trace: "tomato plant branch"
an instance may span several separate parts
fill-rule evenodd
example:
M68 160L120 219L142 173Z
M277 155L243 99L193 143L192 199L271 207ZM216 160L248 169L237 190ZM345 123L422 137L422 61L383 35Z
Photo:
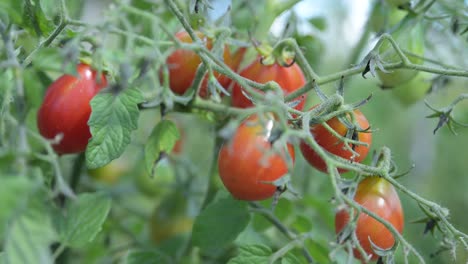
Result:
M397 181L387 173L385 173L381 176L383 177L399 190L407 195L413 199L421 205L430 208L433 213L437 216L457 239L468 249L467 241L466 243L465 239L468 239L468 235L462 232L457 229L451 224L447 221L448 214L448 210L433 202L426 199L411 191Z
M51 145L51 142L47 140L37 133L37 132L27 129L27 133L37 140L43 144L47 151L47 155L35 154L38 159L45 161L51 164L54 170L55 182L57 191L72 199L77 198L73 191L68 185L64 179L61 168L59 163L57 154L56 154ZM13 126L18 126L18 121L9 115L8 121L10 121ZM53 194L57 196L57 193Z
M317 85L320 85L332 82L344 77L347 77L363 73L367 66L370 54L378 52L380 46L384 40L388 40L401 60L400 62L386 63L382 65L385 70L405 69L409 69L450 76L468 77L468 70L458 69L454 67L448 67L448 65L437 63L437 64L445 68L438 68L412 63L408 58L404 51L403 51L389 34L383 34L370 53L366 57L362 63L342 71L337 72L322 76L316 75L314 79ZM313 86L309 83L312 81L308 81L308 83L301 88L289 94L284 98L287 102L302 95L313 89ZM434 63L436 61L428 59L428 62ZM410 54L408 55L414 57L416 54ZM304 73L308 72L308 70L304 68Z
M239 83L253 99L260 100L263 98L263 94L256 90L251 87L254 87L262 90L267 84L262 85L251 81L238 75L238 74L234 72L223 62L218 58L210 51L205 47L195 32L191 27L189 23L181 11L177 3L171 0L164 0L168 5L170 9L196 44L198 44L199 51L194 50L200 57L200 58L205 65L211 64L210 61L215 63L211 65L213 69L230 78L234 81Z
M297 42L294 38L289 38L284 40L277 44L278 45L284 44L285 45L292 47L295 53L295 57L297 62L303 71L307 81L310 81L319 79L319 77L312 68L310 64L308 62Z
M35 54L40 50L45 47L47 47L59 36L69 23L69 19L67 14L66 7L64 0L61 0L59 7L60 14L59 15L59 24L54 30L44 41L40 42L38 46L32 51L29 54L24 60L22 64L23 67L26 67L30 65L32 61Z
M54 263L60 256L67 248L68 247L64 244L60 244L58 248L54 251L52 257Z
M252 212L258 213L264 217L268 220L282 233L289 239L293 241L297 241L294 243L298 243L297 240L298 236L292 231L287 228L272 212L272 211L267 209L260 205L256 202L249 202L249 204L252 208L251 209ZM307 259L308 263L314 263L314 261L312 257L306 248L303 242L302 240L302 243L298 244L294 244L301 247L302 248L301 250L305 258Z
M394 237L398 239L398 240L402 245L410 250L418 259L420 263L425 263L424 259L414 247L396 230L394 226L387 221L365 207L361 205L352 199L345 195L342 195L343 200L349 205L359 211L357 212L362 212L368 215L383 224L387 229L391 231Z
M291 241L278 250L270 256L269 263L272 264L277 263L278 260L285 256L288 252L297 247L302 247L304 251L304 243L305 237L298 236L297 238ZM316 263L311 259L307 259L309 264L310 263Z
M82 169L85 161L85 157L84 153L80 153L75 159L75 160L72 167L70 184L70 188L75 191L76 191L82 175Z
M199 97L194 100L194 101L191 106L192 107L197 109L206 110L213 112L220 113L218 114L235 115L248 115L256 112L258 111L254 108L250 109L245 109L227 106L222 104L216 103L210 100L203 99Z
M25 121L27 113L26 106L26 102L23 79L23 71L17 57L13 40L13 31L8 29L7 25L0 20L0 32L7 55L8 61L11 61L11 68L14 80L14 84L15 94L14 99L18 117L18 122L16 138L17 142L16 150L17 150L16 162L18 163L19 173L23 175L27 175L27 163L26 156L30 150L29 149L29 145L26 134L27 127L26 126ZM7 102L9 105L9 100L5 97L4 105L2 105L2 111L8 109ZM7 91L6 94L13 94L13 91Z
M395 227L387 221L376 214L355 201L347 195L342 192L338 186L338 182L341 178L336 168L333 165L328 168L329 170L330 178L336 195L335 199L337 199L340 204L345 203L347 204L356 210L355 214L356 216L363 212L383 224L386 228L390 230L395 237L403 244L403 246L407 248L419 259L420 263L425 263L425 262L421 255L413 247L398 231ZM390 156L389 149L384 148L381 153L382 157L382 163L379 165L386 167L387 160ZM354 225L358 218L354 216L353 220L347 225ZM355 245L360 246L360 243L355 243ZM362 255L365 252L361 252Z

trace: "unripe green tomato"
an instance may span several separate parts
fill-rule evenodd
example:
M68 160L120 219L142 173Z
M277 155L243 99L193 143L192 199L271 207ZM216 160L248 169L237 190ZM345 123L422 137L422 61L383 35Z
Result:
M147 171L145 166L142 163L139 170L135 178L135 183L138 189L144 194L150 197L153 197L162 195L169 191L171 185L175 180L175 174L173 166L167 158L163 158L165 159L160 160L154 169L154 175L151 176Z
M165 198L155 209L151 217L149 225L150 229L150 238L154 243L158 244L173 237L188 233L192 230L194 219L187 214L187 198L181 193L175 192Z
M369 19L370 19L370 29L374 32L381 33L379 32L384 32L391 28L397 24L406 16L407 12L394 7L390 6L383 2L379 1L374 8Z
M431 78L431 74L424 72L419 72L417 76L410 81L401 85L397 86L392 89L392 93L398 100L401 104L405 106L409 106L419 101L426 96L430 89L432 85Z
M396 42L397 42L401 49L414 53L418 55L423 55L424 51L424 34L422 26L420 23L416 23L413 27L408 27L402 28L393 33L392 36ZM393 70L388 70L388 74L378 70L377 74L380 80L382 88L391 88L406 82L415 77L418 72L414 70L404 69L397 69ZM383 62L392 63L400 62L401 60L389 42L385 41L380 48L380 55ZM417 64L422 64L422 60L414 57L408 56L410 62Z
M129 164L125 160L117 159L102 167L94 169L88 169L88 175L95 180L102 183L111 185L115 184L120 180L122 176L129 172L130 168Z

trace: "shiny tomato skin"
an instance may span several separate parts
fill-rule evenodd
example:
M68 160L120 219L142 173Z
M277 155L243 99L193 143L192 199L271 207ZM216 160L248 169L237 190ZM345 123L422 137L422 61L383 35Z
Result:
M358 185L354 199L355 201L385 220L389 222L400 234L403 232L404 224L404 215L401 203L398 194L392 185L384 179L378 176L372 176L365 179ZM376 260L379 256L373 252L369 239L380 248L387 249L391 248L394 244L395 240L391 232L384 225L365 213L360 213L358 218L355 232L360 244L367 254L372 254L372 260ZM335 228L337 235L346 226L349 220L349 215L347 211L343 209L338 212L335 217ZM354 248L354 256L359 259L363 259L358 250Z
M53 144L54 150L60 154L78 153L85 150L91 135L90 130L87 123L91 113L90 101L98 92L107 86L107 80L103 73L97 78L98 73L87 64L81 63L77 65L78 76L64 74L51 84L46 92L44 100L38 112L38 127L42 136L48 139L53 139L58 135L62 133L63 137L57 144Z
M236 198L241 200L254 201L267 199L273 196L276 190L276 186L267 182L272 182L280 178L288 172L287 163L283 155L277 154L271 154L266 158L266 153L271 150L272 146L268 139L268 135L271 131L273 125L274 119L272 118L267 121L266 125L262 125L257 116L253 115L240 125L231 140L224 143L219 152L218 161L219 174L223 183L229 192ZM294 161L294 150L292 145L288 145L289 154Z
M175 93L181 95L185 93L191 86L196 74L196 71L201 63L201 59L196 53L191 50L177 49L166 60L169 70L169 81L171 90ZM225 63L235 71L236 71L240 64L244 54L245 54L246 48L239 48L237 52L232 55L227 44L224 49L223 58ZM181 31L176 33L175 37L184 43L192 43L193 41L190 36L186 31ZM227 89L232 80L218 73L214 73L220 85ZM200 92L200 96L205 98L208 97L208 89L207 91L208 77L204 78ZM196 32L197 36L203 41L208 49L212 49L212 43L211 39L207 39L202 32Z
M286 95L302 87L306 84L306 81L303 73L299 66L295 63L289 67L284 67L276 63L269 65L262 65L260 56L257 59L241 71L240 75L246 78L259 83L266 83L270 81L275 81L280 85ZM236 107L243 108L253 107L253 103L242 93L242 88L238 83L234 83L232 94L232 105ZM302 110L305 102L305 96L301 96L300 98L295 98L302 101L294 108L298 110Z
M314 125L310 130L316 141L323 149L329 153L349 160L353 162L360 162L364 160L368 153L370 145L372 141L372 134L369 132L357 132L357 136L356 140L367 143L369 146L359 145L355 145L354 149L359 155L352 158L353 154L350 150L344 149L344 143L327 130L323 125ZM323 172L327 172L327 167L324 160L305 142L301 141L300 148L305 159L315 168ZM345 136L348 129L339 119L335 117L327 121L327 124L335 130L340 135ZM369 128L369 122L360 110L356 109L354 112L357 122L362 130ZM337 170L341 173L346 172L346 170L340 168Z

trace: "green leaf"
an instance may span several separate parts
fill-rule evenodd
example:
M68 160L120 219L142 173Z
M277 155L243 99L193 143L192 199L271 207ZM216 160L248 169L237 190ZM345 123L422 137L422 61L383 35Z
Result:
M23 77L25 93L26 100L28 103L28 107L39 108L42 103L43 99L44 90L46 86L44 86L35 70L30 67L25 69L23 73Z
M130 142L131 136L131 132L137 128L137 123L139 116L138 104L144 101L142 93L137 89L130 88L125 90L117 95L109 92L100 93L91 100L92 114L88 122L91 131L92 137L86 149L86 159L88 168L92 169L101 167L120 156Z
M269 263L270 257L272 253L271 249L263 245L250 245L248 246L241 246L239 251L239 255L231 259L228 263L229 264L246 264L250 263L263 264Z
M291 252L288 252L281 260L281 264L299 264L303 263Z
M4 263L53 263L50 247L51 243L55 240L55 234L49 212L44 204L45 196L37 191L32 198L25 204L23 210L17 211L14 218L9 219L8 231L6 231L4 249Z
M24 0L23 19L23 23L30 31L35 33L39 37L48 35L53 31L54 27L52 21L48 20L42 9L42 6L40 2L31 0Z
M67 214L65 218L59 221L60 239L62 243L68 246L77 248L82 247L93 240L101 229L103 224L106 219L111 207L111 199L101 194L97 193L90 194L84 193L86 194L80 194L77 199L72 202L67 208Z
M325 17L317 16L319 17L314 17L309 19L308 22L316 28L321 31L322 31L326 30L327 26L327 22Z
M125 260L125 264L161 264L172 263L168 256L165 255L161 252L157 250L134 250L130 251Z
M161 120L154 128L151 134L145 147L145 163L148 174L152 175L153 168L157 160L159 159L161 152L170 152L179 138L180 136L179 132L176 126L172 121L168 120Z
M7 229L7 223L12 216L19 207L26 203L29 197L29 194L33 192L34 185L33 181L29 180L25 177L17 176L3 176L1 181L0 188L0 201L2 201L0 205L0 237L4 238L4 233Z
M65 63L67 61L62 50L56 47L49 47L45 48L40 48L34 55L32 62L33 67L39 71L47 71L45 72L51 71L61 73L67 73L72 75L76 75L76 65L72 63Z
M223 248L236 239L237 236L245 229L249 222L250 216L246 203L241 201L235 200L229 197L217 200L206 207L196 219L193 228L193 244L203 249Z
M307 217L303 215L297 214L296 213L296 217L294 221L291 226L296 230L299 232L310 232L312 229L312 224L311 217Z
M20 24L22 20L22 12L21 14L22 6L22 1L12 0L3 0L1 1L0 2L0 11L2 11L7 15L9 16L10 22L17 24Z

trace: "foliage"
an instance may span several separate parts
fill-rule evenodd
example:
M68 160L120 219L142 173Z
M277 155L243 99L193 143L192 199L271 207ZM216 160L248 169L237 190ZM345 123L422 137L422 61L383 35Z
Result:
M361 8L346 1L249 0L112 0L90 1L40 0L2 0L0 6L0 180L0 263L354 263L353 252L365 252L355 235L359 217L349 217L342 232L334 234L335 213L345 209L352 215L365 215L394 236L394 246L382 249L369 240L381 263L467 262L468 258L468 227L463 209L468 206L464 188L466 184L467 127L467 81L468 19L464 0L369 1L371 5L362 31L353 31L348 15ZM81 120L92 136L84 152L63 155L55 152L53 147L61 138L43 138L37 127L37 115L49 86L63 74L77 76L76 66L81 61L107 77L108 86L88 100L92 110L89 120ZM272 182L260 183L274 185L272 197L261 201L242 201L226 191L217 168L220 148L227 153L240 125L251 115L259 116L258 130L267 134L261 143L269 146L268 151L260 151L254 141L245 150L256 150L255 159L245 159L250 153L233 153L245 157L241 165L230 163L228 167L245 166L259 170L272 165L267 162L273 154L285 159L287 173ZM357 185L370 177L379 177L398 192L403 206L405 229L402 233L378 213L355 200ZM319 170L312 167L301 154L300 145L309 148L323 165ZM313 6L331 11L308 17L300 12ZM356 113L365 113L370 127L357 127ZM317 135L316 126L333 139L326 147ZM353 155L333 155L328 152L330 143ZM367 157L357 158L359 145L372 149ZM372 133L372 146L356 136L361 133ZM232 104L233 89L247 104ZM171 84L175 80L191 84L175 91ZM52 127L66 124L67 120L47 120ZM109 185L91 174L98 169L102 179L113 179ZM172 54L190 54L190 60L183 57L168 61ZM295 154L285 154L287 146L295 146ZM182 224L170 228L162 219ZM274 116L275 124L269 127L266 116ZM186 32L186 39L179 39L176 32ZM191 72L173 71L182 65ZM58 111L68 111L67 104L61 104ZM165 233L156 241L151 235ZM233 177L240 181L251 174ZM297 77L287 79L292 69ZM397 77L389 82L381 76ZM398 73L408 73L412 76L398 77Z

